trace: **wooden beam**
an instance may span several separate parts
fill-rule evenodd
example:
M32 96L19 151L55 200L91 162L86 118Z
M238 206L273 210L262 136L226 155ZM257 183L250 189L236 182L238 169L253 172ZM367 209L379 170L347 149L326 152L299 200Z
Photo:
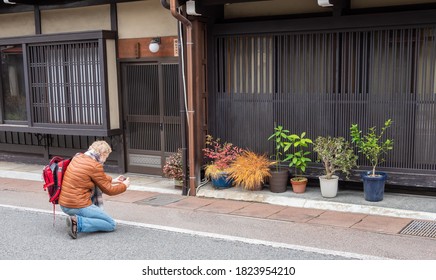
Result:
M73 8L91 6L98 5L113 4L118 3L129 2L142 1L140 0L79 0L74 0L70 1L66 0L62 1L54 0L40 0L36 1L26 0L16 0L16 5L6 4L2 1L0 3L0 14L9 13L28 12L34 10L34 5L39 5L41 10L46 10L68 8Z
M35 34L42 34L41 25L41 15L40 10L38 5L35 5L34 8L34 12L35 30Z
M42 43L60 41L87 40L85 39L116 39L116 32L100 30L98 31L74 32L69 33L49 34L44 34L37 36L25 36L5 38L0 38L0 45L10 45L28 43Z
M272 1L270 0L196 0L196 2L197 2L203 6L209 6L220 5L238 3L257 2L261 2L261 1L265 2L268 1Z
M118 19L117 8L117 4L115 3L111 3L110 6L110 13L111 27L111 31L118 31Z
M350 0L332 0L331 2L333 5L333 16L341 16L347 13L347 12L350 8Z
M436 24L436 9L432 10L425 10L413 11L390 13L349 15L338 17L322 17L302 18L288 19L272 21L263 20L238 23L225 23L217 24L213 26L212 34L217 35L223 35L263 33L279 32L310 31L315 31L345 29L368 28L372 29L396 26L404 26L420 24Z

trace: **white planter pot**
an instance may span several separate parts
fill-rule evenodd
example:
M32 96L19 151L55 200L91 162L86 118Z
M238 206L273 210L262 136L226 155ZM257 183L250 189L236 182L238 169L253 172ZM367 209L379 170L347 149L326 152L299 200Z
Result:
M338 187L338 181L339 177L335 175L332 176L332 179L326 179L326 176L325 175L319 177L320 183L320 187L322 196L327 198L331 198L336 196L337 195Z

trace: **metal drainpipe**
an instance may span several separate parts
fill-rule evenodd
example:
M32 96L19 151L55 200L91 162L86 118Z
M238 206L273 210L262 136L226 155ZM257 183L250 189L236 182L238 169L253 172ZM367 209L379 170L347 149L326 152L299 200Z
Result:
M179 81L184 81L179 84L179 102L181 125L181 139L182 161L182 168L184 176L182 190L182 195L187 195L189 191L189 186L188 188L189 181L188 177L189 177L187 165L187 158L186 135L186 129L187 131L186 123L186 119L187 115L186 114L185 93L186 87L185 89L185 84L186 80L184 76L185 75L184 70L184 60L182 55L178 55L179 61ZM181 23L177 21L177 27L178 33L179 43L180 45L183 41L179 39L182 38L181 29ZM182 48L179 49L182 50L184 49ZM178 53L182 53L181 51ZM167 1L163 0L161 1ZM169 4L168 7L169 10Z
M187 94L188 134L188 146L189 174L189 191L188 195L195 196L196 194L196 189L195 182L196 184L195 169L195 161L194 132L194 111L193 106L194 102L193 93L192 54L192 23L186 18L177 12L176 7L176 0L170 0L170 6L171 14L178 20L186 27L186 41L187 49L186 53L187 77ZM180 55L184 55L183 53Z
M183 181L182 191L182 195L187 195L189 191L189 186L188 188L189 180L189 175L187 171L188 170L187 165L187 158L186 135L186 119L185 90L185 85L184 70L182 67L179 67L179 80L183 80L184 82L180 84L179 88L180 92L179 97L180 101L179 103L181 122L181 139L182 161L182 166L183 173L185 177ZM163 7L170 10L170 4L165 0L160 0ZM178 35L179 39L179 43L184 42L180 39L181 37L181 31L179 25L179 21L177 24ZM179 55L179 65L184 67L183 57L182 55Z

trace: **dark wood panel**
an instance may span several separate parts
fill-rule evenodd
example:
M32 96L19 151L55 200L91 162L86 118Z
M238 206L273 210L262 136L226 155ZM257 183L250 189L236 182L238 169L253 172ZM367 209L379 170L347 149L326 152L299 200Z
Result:
M123 59L134 58L157 57L174 57L175 55L174 50L175 46L174 41L178 38L175 36L170 36L166 37L161 37L161 42L159 50L157 53L150 52L149 47L150 42L154 38L146 38L124 39L118 39L118 58Z

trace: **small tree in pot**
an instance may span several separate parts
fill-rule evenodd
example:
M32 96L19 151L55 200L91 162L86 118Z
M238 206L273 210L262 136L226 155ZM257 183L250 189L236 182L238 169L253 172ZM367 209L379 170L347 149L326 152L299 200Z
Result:
M292 144L289 139L289 130L284 129L282 125L274 126L274 133L267 140L274 140L274 149L275 153L273 157L274 161L275 168L271 169L271 175L269 180L270 190L271 192L280 193L286 191L289 173L287 169L282 169L281 164L283 161L284 153L290 148Z
M293 167L295 171L294 176L290 181L294 192L299 193L305 192L308 179L306 177L300 176L306 171L307 163L311 161L309 157L310 151L305 150L308 148L309 144L313 144L312 140L306 137L306 132L304 132L300 135L294 134L289 135L288 138L291 143L292 151L286 155L285 161L289 161L289 167Z
M319 177L320 183L321 193L323 197L335 197L337 194L339 177L335 175L335 171L341 171L348 177L352 168L356 166L357 156L354 152L349 142L342 137L325 137L319 136L314 143L314 151L318 154L318 159L324 165L325 175Z
M385 172L376 172L376 167L385 161L385 156L387 152L393 149L393 140L388 138L384 140L384 133L392 124L391 118L384 122L384 125L378 135L375 127L369 128L367 133L363 136L357 124L353 124L350 129L351 132L352 142L356 144L358 151L364 155L369 161L373 170L361 175L364 183L364 189L365 199L369 201L380 201L383 199L385 180L386 182L387 176Z

